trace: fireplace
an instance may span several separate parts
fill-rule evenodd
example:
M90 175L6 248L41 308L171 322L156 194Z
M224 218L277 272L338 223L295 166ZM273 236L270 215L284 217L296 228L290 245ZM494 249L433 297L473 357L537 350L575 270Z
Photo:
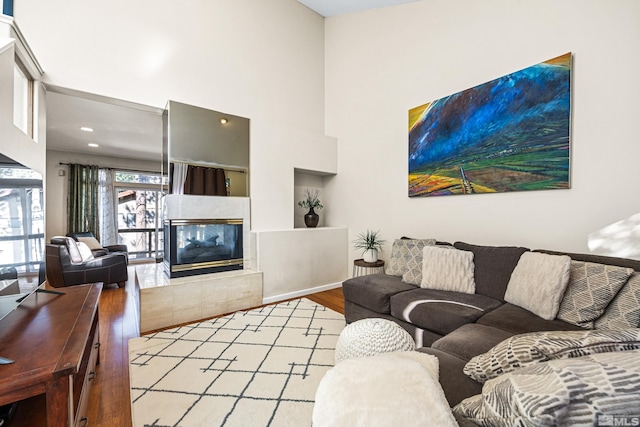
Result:
M234 270L243 269L243 219L184 219L165 221L165 272L172 278Z

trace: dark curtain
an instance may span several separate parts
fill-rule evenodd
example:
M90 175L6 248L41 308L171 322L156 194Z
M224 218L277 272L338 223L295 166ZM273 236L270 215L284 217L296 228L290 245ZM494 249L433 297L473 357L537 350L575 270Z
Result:
M184 187L184 194L197 195L223 196L227 196L225 170L223 169L189 165Z
M69 171L68 199L67 216L67 233L91 231L97 239L100 240L99 227L99 221L98 204L99 196L98 191L99 185L98 166L92 165L69 164Z

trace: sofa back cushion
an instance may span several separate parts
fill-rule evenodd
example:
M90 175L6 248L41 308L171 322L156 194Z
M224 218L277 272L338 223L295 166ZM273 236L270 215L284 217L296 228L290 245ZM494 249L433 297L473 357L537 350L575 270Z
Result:
M519 260L521 255L530 249L522 247L504 247L482 246L470 244L462 242L455 242L453 247L463 250L473 252L475 288L476 293L484 295L504 302L504 295L511 275Z

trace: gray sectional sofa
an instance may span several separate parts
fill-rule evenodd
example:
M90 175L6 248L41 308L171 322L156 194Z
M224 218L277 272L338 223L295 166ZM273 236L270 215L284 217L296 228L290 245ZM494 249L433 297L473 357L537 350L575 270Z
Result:
M523 247L498 247L474 245L462 242L450 243L404 238L395 241L385 274L367 275L346 280L342 286L345 302L345 316L348 323L365 318L379 317L395 321L410 333L416 341L419 351L436 356L440 363L440 381L449 404L453 407L468 397L480 394L484 385L463 372L465 366L474 357L488 352L501 342L520 334L544 331L584 331L592 329L626 329L639 327L640 306L640 260L538 250L532 251ZM520 259L566 260L566 256L570 257L570 270L562 273L571 275L570 281L558 292L561 300L553 302L554 297L540 292L537 286L526 285L531 289L531 297L525 294L523 302L514 297L516 266L522 276ZM431 262L424 247L434 246L440 256L445 248L473 258L472 278L476 288L472 291L458 292L425 285L427 265ZM544 318L521 306L530 308L527 301L535 298L534 311L547 312L547 305L557 304L552 317ZM601 274L590 282L585 278L578 275ZM539 271L548 267L533 266ZM623 267L619 269L603 266Z

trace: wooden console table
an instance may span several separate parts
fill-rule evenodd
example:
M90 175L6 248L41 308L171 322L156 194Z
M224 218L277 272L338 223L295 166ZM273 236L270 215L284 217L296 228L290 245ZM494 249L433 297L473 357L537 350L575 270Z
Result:
M12 364L0 365L0 406L42 394L46 394L46 409L47 427L82 426L87 424L86 413L91 382L95 374L95 366L98 362L99 352L98 304L102 287L99 283L61 288L45 288L65 292L61 295L33 293L16 309L0 321L0 355L16 361ZM11 420L9 426L15 425Z

